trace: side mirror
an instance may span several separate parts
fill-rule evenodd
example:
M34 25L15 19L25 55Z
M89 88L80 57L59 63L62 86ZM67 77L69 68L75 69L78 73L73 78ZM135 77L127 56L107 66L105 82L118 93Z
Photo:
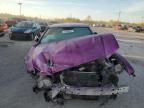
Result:
M39 36L36 35L34 39L36 43L37 42L40 40Z
M95 34L99 34L96 32L92 33Z

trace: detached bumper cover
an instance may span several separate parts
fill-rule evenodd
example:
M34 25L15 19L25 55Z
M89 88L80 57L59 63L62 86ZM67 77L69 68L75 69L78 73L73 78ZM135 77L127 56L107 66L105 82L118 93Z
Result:
M135 74L135 72L134 68L132 66L124 57L117 53L116 53L112 56L118 60L118 61L124 68L129 75L131 75L135 76L134 72Z

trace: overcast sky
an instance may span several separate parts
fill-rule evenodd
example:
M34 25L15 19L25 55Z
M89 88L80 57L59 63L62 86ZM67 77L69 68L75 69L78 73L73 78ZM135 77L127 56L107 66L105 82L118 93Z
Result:
M105 21L112 20L117 20L119 11L121 11L121 16L120 20L122 21L135 22L141 22L142 20L142 16L144 16L144 0L0 0L0 13L9 13L17 15L19 15L19 7L17 3L20 1L23 3L22 8L22 14L29 16L47 18L59 18L70 17L70 16L78 18L83 19L88 15L90 15L93 19L94 20L107 20Z

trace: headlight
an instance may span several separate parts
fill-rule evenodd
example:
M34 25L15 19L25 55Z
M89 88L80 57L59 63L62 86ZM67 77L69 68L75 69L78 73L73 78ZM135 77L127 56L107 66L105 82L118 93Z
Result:
M30 33L31 32L30 28L29 30L27 30L23 33Z
M120 74L123 70L123 68L120 64L116 64L118 65L115 65L115 71Z
M51 88L52 84L52 82L50 78L45 76L39 76L39 79L37 80L38 88Z

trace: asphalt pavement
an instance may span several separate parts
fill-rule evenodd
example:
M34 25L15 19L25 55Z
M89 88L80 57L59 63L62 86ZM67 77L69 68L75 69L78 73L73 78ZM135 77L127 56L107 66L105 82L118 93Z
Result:
M29 75L26 72L24 64L24 58L27 53L29 49L34 43L35 42L29 41L13 41L9 40L8 35L7 33L4 37L0 37L0 108L99 108L97 107L106 108L144 108L144 55L143 57L144 51L144 34L132 33L121 31L115 31L111 29L105 28L93 28L93 30L98 32L99 33L114 33L120 45L120 48L118 52L125 56L132 64L136 72L136 77L134 78L130 76L125 72L121 75L120 76L120 84L129 85L130 89L128 93L120 95L116 100L109 100L105 105L101 106L99 106L102 100L88 100L74 99L66 101L64 105L62 106L57 105L50 103L45 102L42 93L36 94L32 92L33 81Z

